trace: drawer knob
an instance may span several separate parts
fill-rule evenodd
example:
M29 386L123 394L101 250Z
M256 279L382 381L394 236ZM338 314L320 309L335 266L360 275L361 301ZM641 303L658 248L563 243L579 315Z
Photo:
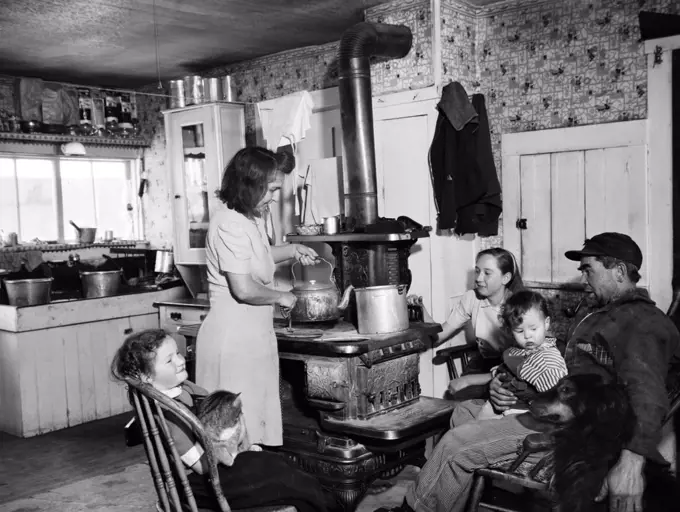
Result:
M170 313L170 318L173 320L179 320L182 318L182 314L178 312L174 312Z

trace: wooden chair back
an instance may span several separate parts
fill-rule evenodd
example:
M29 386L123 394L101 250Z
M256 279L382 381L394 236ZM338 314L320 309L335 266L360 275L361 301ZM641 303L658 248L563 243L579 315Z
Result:
M205 453L208 469L207 477L215 498L219 512L230 512L231 510L222 491L217 468L217 460L210 440L197 418L187 407L161 393L150 385L134 379L126 379L130 396L143 434L143 442L148 459L154 484L163 512L199 512L187 475L184 465L178 453L168 427L165 411L169 411L191 430Z

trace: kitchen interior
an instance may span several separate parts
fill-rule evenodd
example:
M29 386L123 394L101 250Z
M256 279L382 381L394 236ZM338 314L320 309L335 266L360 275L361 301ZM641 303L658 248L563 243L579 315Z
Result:
M312 294L328 296L334 310L316 319L294 309L290 322L278 312L274 323L280 350L285 454L338 491L349 510L371 510L383 504L370 483L405 474L427 454L428 441L448 422L451 406L442 402L449 376L427 341L438 325L424 322L421 305L440 323L471 284L476 252L499 245L516 253L526 283L553 299L555 335L561 335L584 299L575 268L558 259L565 249L580 245L587 233L610 230L632 233L649 263L641 281L663 310L670 304L676 277L674 228L679 192L672 178L678 164L678 99L680 6L676 1L430 0L287 2L195 1L189 6L173 0L12 0L1 5L0 98L0 441L16 463L33 450L64 460L42 440L106 423L113 434L101 462L89 461L88 469L54 471L54 462L20 483L6 464L0 462L0 503L15 511L28 504L41 511L54 489L115 474L130 502L122 506L110 491L93 492L90 504L70 502L65 510L151 510L156 500L147 467L125 476L125 470L145 460L143 452L124 448L122 426L132 416L125 389L109 377L110 360L126 334L159 325L172 334L193 370L196 334L209 308L205 270L205 235L224 167L238 149L252 144L295 153L297 167L285 181L269 222L272 243L309 243L325 261L313 267L278 265L275 287L294 290L301 303ZM442 88L453 81L486 98L494 162L503 190L503 215L494 234L439 230L428 161ZM343 38L361 22L390 25L384 45L367 48L367 69L355 70L344 57ZM380 326L379 300L358 291L388 285L405 305L397 327ZM281 118L297 126L296 133L281 133ZM585 199L585 186L596 187L597 204ZM125 485L145 478L144 495ZM463 332L443 347L466 343ZM361 390L353 395L339 381Z

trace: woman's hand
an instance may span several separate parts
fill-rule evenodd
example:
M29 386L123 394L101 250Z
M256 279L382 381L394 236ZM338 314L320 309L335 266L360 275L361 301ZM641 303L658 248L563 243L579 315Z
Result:
M503 382L501 379L500 375L498 375L492 379L489 385L490 400L496 411L501 412L506 410L516 404L517 400L516 396L510 391L502 387Z
M292 309L295 305L297 301L297 297L293 293L289 292L281 292L280 296L277 301L281 308L283 313Z
M312 265L316 264L319 257L318 253L313 249L304 245L300 244L293 244L294 250L294 258L303 265Z

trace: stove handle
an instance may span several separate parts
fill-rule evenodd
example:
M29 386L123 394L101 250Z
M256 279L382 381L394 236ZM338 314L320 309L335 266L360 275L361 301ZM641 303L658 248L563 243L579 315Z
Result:
M319 409L326 411L339 411L343 409L347 405L343 402L336 402L324 400L319 399L307 398L307 402L312 406Z

